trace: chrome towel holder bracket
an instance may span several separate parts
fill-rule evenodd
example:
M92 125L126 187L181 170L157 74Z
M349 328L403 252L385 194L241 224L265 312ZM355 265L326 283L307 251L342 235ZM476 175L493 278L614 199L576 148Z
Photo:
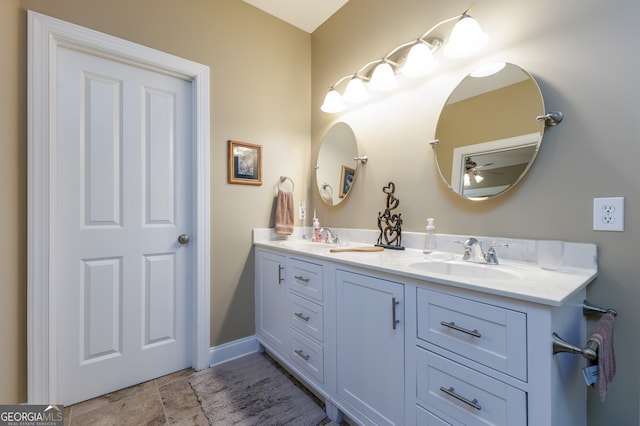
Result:
M277 186L279 190L282 190L281 184L282 185L288 180L291 184L291 192L293 192L295 188L295 185L292 179L286 176L280 176Z
M553 347L553 353L554 355L561 352L566 352L574 354L580 354L585 358L592 361L598 359L598 343L592 340L588 341L585 347L578 347L562 339L555 331L552 335ZM583 313L585 316L610 314L617 317L617 310L609 308L605 309L593 305L586 300L583 300Z

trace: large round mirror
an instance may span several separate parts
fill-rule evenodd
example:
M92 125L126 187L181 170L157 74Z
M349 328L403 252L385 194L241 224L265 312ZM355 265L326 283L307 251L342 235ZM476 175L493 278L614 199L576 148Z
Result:
M524 176L535 158L541 142L545 126L544 121L539 121L538 117L544 115L544 103L538 84L527 71L513 64L506 64L503 68L491 74L473 73L464 78L447 99L438 121L434 144L436 163L442 178L453 191L468 199L481 200L497 196L508 190Z
M350 126L340 121L331 127L324 137L319 150L316 168L316 180L319 193L325 203L331 205L337 205L346 199L353 186L356 176L358 149L355 136Z

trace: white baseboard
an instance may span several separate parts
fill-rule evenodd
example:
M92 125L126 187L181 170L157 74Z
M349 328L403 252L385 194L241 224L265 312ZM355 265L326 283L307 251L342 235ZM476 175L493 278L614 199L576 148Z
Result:
M230 342L210 348L209 365L212 367L252 353L259 352L259 344L255 336L250 336L245 338Z

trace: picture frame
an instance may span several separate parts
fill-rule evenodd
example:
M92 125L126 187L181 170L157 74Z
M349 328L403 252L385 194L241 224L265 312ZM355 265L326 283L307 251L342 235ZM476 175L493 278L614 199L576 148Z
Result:
M341 170L340 180L339 197L343 198L347 195L353 184L355 176L355 168L347 167L349 166L342 165Z
M229 183L251 185L262 185L262 165L261 154L262 146L238 141L229 140L228 151L228 179Z

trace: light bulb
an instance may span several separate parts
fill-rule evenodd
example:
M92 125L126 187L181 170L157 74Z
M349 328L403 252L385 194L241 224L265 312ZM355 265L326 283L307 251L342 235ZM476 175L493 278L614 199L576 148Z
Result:
M325 97L324 102L321 107L321 111L328 113L335 113L343 111L346 107L343 101L341 96L335 89L331 88Z
M406 62L401 71L403 75L410 77L416 77L425 75L434 69L439 64L434 58L432 53L430 47L421 41L418 41L409 51Z
M368 100L369 96L364 83L359 77L355 76L348 83L343 96L343 101L351 103L359 103Z
M489 38L487 34L483 32L476 20L468 15L464 14L462 18L455 25L451 33L449 41L444 48L443 53L446 57L454 59L462 58L470 56L478 52L485 47L488 42Z
M389 63L382 61L374 70L368 85L369 88L376 91L387 91L395 88L398 84L393 69Z

